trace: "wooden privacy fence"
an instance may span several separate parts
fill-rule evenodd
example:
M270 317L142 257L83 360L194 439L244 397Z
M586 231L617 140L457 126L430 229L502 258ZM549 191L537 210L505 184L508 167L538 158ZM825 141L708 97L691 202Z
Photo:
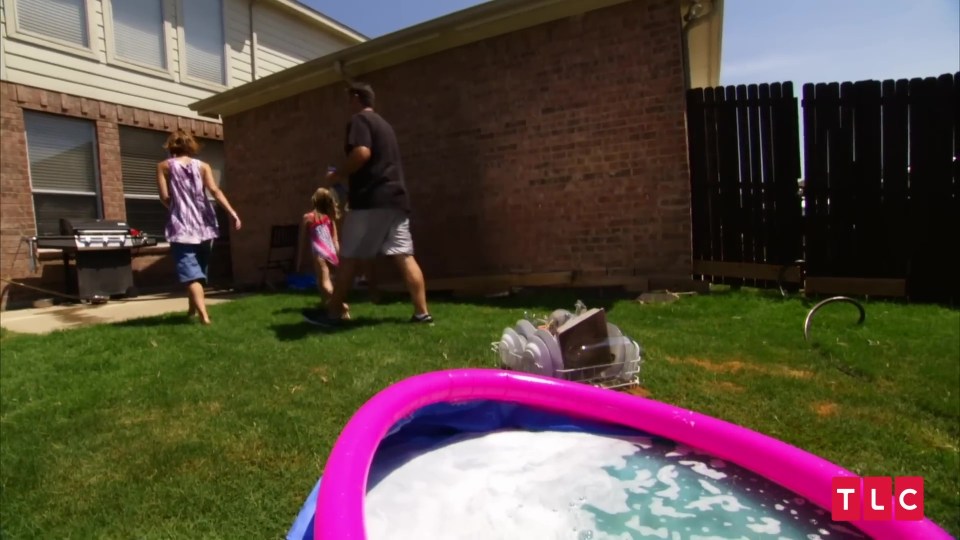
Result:
M692 217L694 273L716 277L753 278L776 280L780 268L802 258L802 219L798 180L800 169L797 103L791 82L719 88L693 89L687 93L689 146L692 194Z
M960 72L922 79L849 82L802 86L804 186L800 197L800 144L797 103L791 83L688 90L687 99L692 198L694 273L712 281L744 279L802 281L808 293L902 295L918 300L956 303L960 299L957 230L960 207L960 140ZM781 269L797 260L804 260L804 276L796 266L785 273Z

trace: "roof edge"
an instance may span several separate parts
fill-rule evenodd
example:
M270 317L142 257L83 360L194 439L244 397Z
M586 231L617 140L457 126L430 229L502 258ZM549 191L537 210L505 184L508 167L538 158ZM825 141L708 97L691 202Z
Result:
M442 51L564 18L624 3L633 0L494 0L363 42L190 104L189 108L204 116L228 116L343 80L333 67L339 61L349 68L351 75L358 76Z

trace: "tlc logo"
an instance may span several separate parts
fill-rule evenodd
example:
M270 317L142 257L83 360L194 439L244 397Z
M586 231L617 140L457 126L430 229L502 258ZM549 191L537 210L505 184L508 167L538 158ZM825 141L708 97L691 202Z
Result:
M872 521L888 520L909 521L919 521L924 519L924 486L922 477L896 477L895 490L891 477L833 477L832 482L832 520L837 521L856 521L861 519Z

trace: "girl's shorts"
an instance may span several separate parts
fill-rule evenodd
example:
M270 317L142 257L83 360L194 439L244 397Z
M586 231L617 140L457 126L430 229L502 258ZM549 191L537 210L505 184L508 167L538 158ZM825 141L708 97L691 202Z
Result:
M180 283L190 283L196 281L206 282L209 262L212 249L212 241L207 241L197 244L171 243L171 247L175 262L177 275Z

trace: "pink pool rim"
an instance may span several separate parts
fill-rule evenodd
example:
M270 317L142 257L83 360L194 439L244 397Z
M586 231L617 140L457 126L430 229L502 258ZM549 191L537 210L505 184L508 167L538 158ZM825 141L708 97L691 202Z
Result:
M415 376L388 387L364 404L350 420L336 442L326 465L317 500L314 527L314 540L365 540L364 503L369 470L378 445L394 424L421 408L432 404L484 400L515 403L586 419L624 426L666 438L736 464L776 483L827 510L831 505L831 483L834 476L856 476L835 464L781 441L728 422L653 400L591 386L521 373L489 369L463 369L434 372ZM875 540L913 539L944 540L953 538L929 519L921 521L860 521L852 524Z

